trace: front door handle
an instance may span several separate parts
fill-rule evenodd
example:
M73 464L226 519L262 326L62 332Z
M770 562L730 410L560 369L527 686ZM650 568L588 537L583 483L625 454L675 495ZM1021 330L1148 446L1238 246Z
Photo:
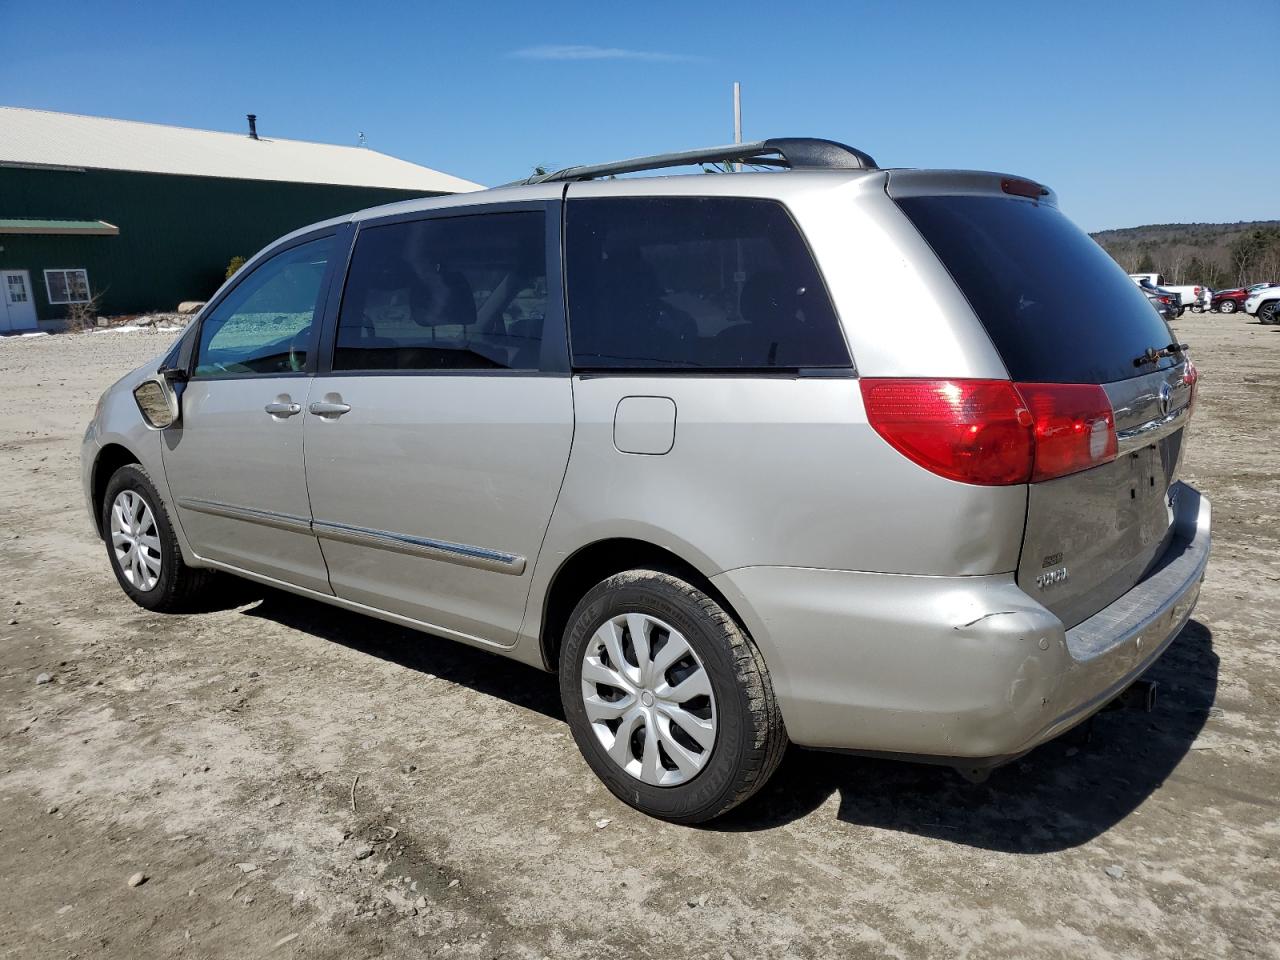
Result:
M350 405L342 402L326 401L318 401L309 404L309 412L314 415L326 418L336 418L350 411Z
M301 405L295 402L283 401L275 401L266 404L264 410L274 417L283 418L287 418L301 413Z

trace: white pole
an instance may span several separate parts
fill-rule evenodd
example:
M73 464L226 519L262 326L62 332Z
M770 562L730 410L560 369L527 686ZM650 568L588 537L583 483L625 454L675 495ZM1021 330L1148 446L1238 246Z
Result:
M739 145L742 141L741 104L741 87L739 81L734 81L733 86L734 135L734 143ZM737 172L741 172L741 164L735 162L734 169Z

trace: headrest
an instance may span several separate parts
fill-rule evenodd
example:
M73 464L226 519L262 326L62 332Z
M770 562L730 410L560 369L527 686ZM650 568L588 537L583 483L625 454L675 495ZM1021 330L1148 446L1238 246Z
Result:
M457 271L441 270L435 277L425 281L415 276L411 292L412 317L417 325L425 327L452 325L470 326L476 322L477 316L473 290L465 275Z

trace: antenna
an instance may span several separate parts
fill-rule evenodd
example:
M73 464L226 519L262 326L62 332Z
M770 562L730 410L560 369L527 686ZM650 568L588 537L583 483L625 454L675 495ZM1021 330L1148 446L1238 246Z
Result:
M734 138L734 144L742 144L741 96L741 87L740 82L734 80L733 87ZM741 172L742 168L741 162L734 162L733 166L734 172Z
M358 131L358 146L363 147L367 147L367 137L363 131Z

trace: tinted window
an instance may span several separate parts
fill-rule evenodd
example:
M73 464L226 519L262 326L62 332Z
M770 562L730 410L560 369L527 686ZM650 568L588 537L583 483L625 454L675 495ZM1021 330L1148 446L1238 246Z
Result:
M814 263L794 223L780 204L766 200L723 198L622 198L570 200L567 206L566 265L573 363L589 368L662 368L751 369L848 366L851 362L832 305Z
M410 221L362 229L358 236L340 312L333 365L338 370L417 370L538 369L547 298L544 213L518 212Z
M1156 370L1155 363L1137 369L1132 361L1151 347L1159 349L1171 343L1172 335L1143 292L1101 248L1054 207L1027 201L992 197L948 196L901 198L898 203L934 249L972 305L1015 380L1031 382L1107 383ZM1177 361L1167 358L1160 365L1169 367Z
M265 261L239 283L201 323L195 374L202 377L233 377L248 374L297 372L304 369L328 259L332 252L333 238L323 238L294 247Z

